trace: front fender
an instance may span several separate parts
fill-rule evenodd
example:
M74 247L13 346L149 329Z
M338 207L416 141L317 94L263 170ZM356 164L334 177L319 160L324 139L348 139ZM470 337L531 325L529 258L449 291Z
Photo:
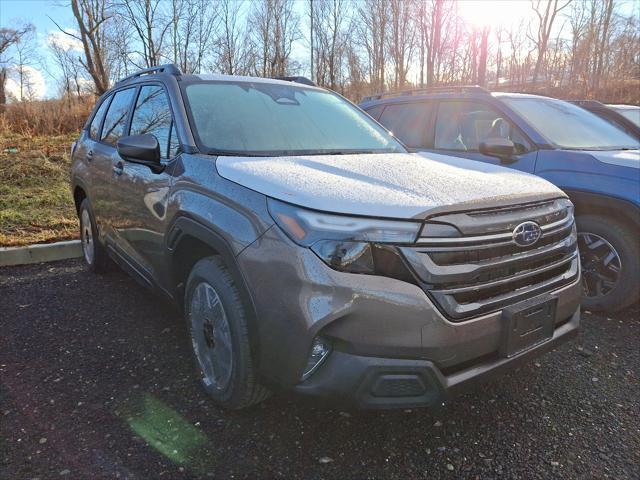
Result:
M599 161L588 152L555 150L551 151L540 151L536 167L536 174L553 183L564 191L574 200L580 191L582 200L586 202L590 199L601 204L603 200L593 199L597 196L617 200L640 207L640 170L631 166L615 165Z

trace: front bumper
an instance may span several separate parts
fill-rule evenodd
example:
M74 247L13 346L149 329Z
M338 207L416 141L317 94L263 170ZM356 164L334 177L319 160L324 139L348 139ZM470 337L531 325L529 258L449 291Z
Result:
M340 272L327 267L311 250L297 246L275 225L236 258L251 295L257 320L253 324L253 353L261 381L272 386L298 390L309 394L353 396L355 385L367 389L367 373L377 365L386 368L393 364L401 370L407 366L420 370L423 383L436 386L438 397L458 389L457 385L470 383L472 377L483 377L485 370L500 370L509 366L520 356L504 361L494 358L500 348L504 324L501 310L458 322L450 321L437 309L423 290L416 285L391 278ZM581 291L579 280L546 294L557 301L554 338L531 351L543 351L547 344L555 345L577 328L579 321L578 309ZM322 366L304 382L300 382L314 338L320 334L332 342L334 349ZM414 398L410 403L426 405L432 400ZM527 358L531 353L526 351L522 358Z
M553 337L544 343L510 358L490 358L449 374L440 370L437 365L428 360L415 360L371 357L360 356L338 351L331 354L315 374L294 389L301 394L325 398L328 402L352 405L359 408L407 408L436 406L451 397L465 391L475 384L514 368L520 364L555 348L562 343L576 336L579 328L580 315L579 308L571 318L555 330Z

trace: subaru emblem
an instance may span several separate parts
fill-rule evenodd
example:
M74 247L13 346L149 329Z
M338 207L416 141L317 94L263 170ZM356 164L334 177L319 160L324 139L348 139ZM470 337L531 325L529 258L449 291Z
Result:
M527 221L520 224L513 230L512 237L514 241L518 246L525 247L530 246L536 243L542 235L542 231L539 225L532 221Z

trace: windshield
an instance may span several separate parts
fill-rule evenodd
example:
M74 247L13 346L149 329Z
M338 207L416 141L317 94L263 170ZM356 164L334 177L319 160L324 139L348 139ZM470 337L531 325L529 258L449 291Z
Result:
M640 108L620 108L615 110L640 128Z
M383 128L369 118L366 114L337 95L326 91L292 85L256 82L226 82L206 81L186 85L185 91L196 137L208 153L239 155L294 155L361 153L405 152L405 148Z
M560 148L586 150L610 150L638 148L638 142L631 136L596 115L570 103L558 100L546 98L528 98L504 98L503 101L528 121L541 134L548 140Z

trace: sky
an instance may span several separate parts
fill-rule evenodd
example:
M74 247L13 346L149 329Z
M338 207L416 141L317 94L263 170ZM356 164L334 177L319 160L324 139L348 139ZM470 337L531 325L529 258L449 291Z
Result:
M78 29L67 0L0 0L0 27L17 23L32 22L36 28L37 54L42 65L34 74L37 92L40 97L50 97L56 95L56 77L59 73L52 59L47 45L52 34L60 41L68 40L68 37L60 33L53 20L65 29ZM530 0L460 0L460 13L470 22L479 26L500 24L509 25L519 21L524 17L531 18ZM294 59L303 64L308 64L307 50L300 41L293 53ZM624 0L620 10L625 13L629 13L640 4L640 0ZM302 21L302 28L305 29L307 17L304 12L306 7L306 0L297 0L297 5ZM15 88L15 83L8 82L7 89Z
M49 34L57 32L57 28L48 15L65 28L73 28L75 20L67 2L57 0L53 1L39 0L0 0L0 26L6 26L31 22L36 28L36 42L37 54L44 63L44 68L38 68L33 74L33 80L35 84L35 89L40 97L50 97L56 95L56 76L58 71L50 57L48 46ZM11 92L15 87L15 83L10 80L7 83L7 89Z

